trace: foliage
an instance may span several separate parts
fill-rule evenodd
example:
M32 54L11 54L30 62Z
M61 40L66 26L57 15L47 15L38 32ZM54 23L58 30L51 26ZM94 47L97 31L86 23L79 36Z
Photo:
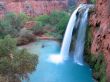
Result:
M43 28L44 24L43 26L44 23L38 21L36 25L31 28L33 29L31 29L33 32L35 34L39 32L43 32Z
M3 76L7 75L9 78L11 74L11 77L15 77L16 74L19 76L16 78L25 77L25 74L32 73L32 71L34 71L38 62L37 63L38 59L38 56L33 54L31 54L25 50L23 49L19 50L21 49L17 49L16 45L16 41L15 39L10 37L11 36L7 36L3 39L0 39L0 75L4 75Z
M49 18L50 16L49 21L51 25L55 25L59 23L64 16L67 15L65 12L58 12L54 11L50 14Z
M21 13L17 15L13 13L9 13L5 14L5 17L1 20L0 21L0 38L2 38L7 35L9 35L13 37L18 37L19 35L20 29L23 27L24 23L30 20L36 21L36 25L31 29L33 32L34 33L40 33L38 32L42 33L40 32L44 33L44 30L42 29L46 29L44 27L48 25L55 30L57 30L53 32L55 32L62 35L63 34L65 30L69 19L69 15L65 12L60 12L54 11L48 15L44 14L46 15L37 16L39 17L32 18L23 13Z
M32 71L34 71L36 67L37 63L38 58L37 60L38 57L35 55L29 53L24 49L22 50L18 50L13 54L17 54L15 55L14 56L14 57L12 61L12 65L13 71L15 74L20 74L21 77L25 77L23 75L27 73L32 73Z
M42 15L35 18L35 22L36 20L37 22L40 26L44 26L49 23L49 16L45 14L46 15Z
M91 61L89 61L91 57L89 56L92 56L88 54L91 54L91 50L89 49L91 49L92 37L92 33L91 29L92 29L89 25L86 32L85 47L84 51L86 58L85 60L89 63ZM91 62L91 64L92 64L92 63Z
M12 13L8 13L4 15L6 16L1 20L0 21L0 35L4 37L4 36L9 34L10 35L13 37L19 36L18 35L19 31L22 27L24 23L28 20L28 16L26 16L26 15L22 13L16 16L16 14Z
M56 31L61 34L65 32L67 24L69 20L69 16L67 15L63 17L59 22L56 27L57 30Z
M96 80L98 80L100 82L106 82L106 63L104 59L104 57L102 53L100 53L99 52L98 57L94 57L94 60L96 61L92 61L94 64L92 67L94 74L93 74Z
M96 0L91 0L91 3L95 4L96 2Z
M25 28L24 28L22 29L21 29L19 33L19 37L17 37L17 45L24 45L29 43L35 41L35 37L32 33L32 31Z
M53 12L49 14L51 15L42 15L38 17L35 18L36 23L37 21L37 26L36 24L35 29L39 31L39 30L43 28L40 28L47 25L51 25L50 26L55 28L57 30L55 31L61 34L64 33L66 27L69 19L69 15L65 12L61 12L53 11ZM33 28L33 30L34 30L34 29Z
M0 57L8 56L9 54L13 52L16 48L16 40L15 39L11 39L10 36L6 36L4 39L0 39Z

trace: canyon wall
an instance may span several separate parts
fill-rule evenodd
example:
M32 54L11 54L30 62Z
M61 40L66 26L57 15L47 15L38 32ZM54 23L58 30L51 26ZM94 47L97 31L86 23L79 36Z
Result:
M0 0L0 15L4 15L4 13L9 12L15 12L17 14L23 12L30 16L42 15L43 14L47 13L48 14L53 11L55 10L60 11L66 9L68 5L68 0Z
M91 48L91 52L98 55L99 52L102 52L104 55L107 65L106 74L107 72L107 82L110 82L110 0L96 0L96 8L95 12L91 15L90 20L90 24L93 28L93 40Z
M93 36L91 48L91 54L92 52L95 56L99 56L98 55L101 51L104 55L105 61L106 59L107 68L106 70L107 82L110 82L110 0L96 0L95 8L94 12L90 14L89 23L89 24L92 28L92 34ZM79 0L79 3L86 3L90 2L90 0Z

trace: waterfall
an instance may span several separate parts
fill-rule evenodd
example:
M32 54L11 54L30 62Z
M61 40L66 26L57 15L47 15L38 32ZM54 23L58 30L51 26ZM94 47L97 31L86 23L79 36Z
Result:
M89 8L88 7L84 13L83 13L80 24L78 32L78 34L75 47L74 56L74 62L78 64L83 65L83 53L84 49L85 37L86 29L87 25L87 21Z
M77 20L78 16L77 18L78 15L77 14L80 9L82 10L86 10L85 9L87 10L85 11L81 19L80 28L79 26L78 36L76 43L74 55L74 61L79 64L82 64L83 60L83 55L84 45L84 41L86 29L87 22L88 12L88 10L90 10L85 8L87 7L85 5L81 4L82 5L78 5L80 6L75 10L71 16L69 21L67 27L64 37L61 49L60 54L53 54L48 57L48 61L50 62L50 61L56 64L62 63L63 61L67 59L69 55L69 51L72 37L72 33L76 25L78 26L80 25L78 25L76 24Z
M73 13L71 16L69 21L67 27L64 37L61 49L60 55L65 59L67 59L68 55L69 55L69 51L71 42L73 29L74 29L77 17L76 15L80 7L81 9L81 7L80 5Z

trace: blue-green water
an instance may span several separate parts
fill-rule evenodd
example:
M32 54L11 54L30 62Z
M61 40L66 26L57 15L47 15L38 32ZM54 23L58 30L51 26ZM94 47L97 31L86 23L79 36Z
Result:
M58 42L50 40L44 40L42 41L37 42L24 46L24 47L28 49L28 51L33 53L35 54L39 54L39 64L37 66L36 70L31 74L29 76L30 79L29 82L93 82L92 76L90 68L86 65L80 66L76 64L73 62L73 58L70 58L64 62L60 64L55 64L49 61L48 62L48 57L53 54L58 54L60 51L60 44ZM26 81L21 81L24 82L28 82ZM44 47L41 46L44 45Z

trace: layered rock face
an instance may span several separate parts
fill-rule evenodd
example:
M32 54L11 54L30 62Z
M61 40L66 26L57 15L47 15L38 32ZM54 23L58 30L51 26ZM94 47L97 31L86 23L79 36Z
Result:
M50 13L50 12L55 10L59 11L64 9L67 8L68 2L68 0L0 0L0 14L2 14L2 15L6 12L14 12L18 14L19 13L23 12L31 16L41 15L46 13Z
M105 59L107 62L107 71L106 69L107 75L107 82L110 82L110 0L97 0L96 3L96 8L95 13L92 14L90 18L90 24L92 25L93 29L93 40L91 50L91 52L98 55L99 52L102 52L104 55Z

